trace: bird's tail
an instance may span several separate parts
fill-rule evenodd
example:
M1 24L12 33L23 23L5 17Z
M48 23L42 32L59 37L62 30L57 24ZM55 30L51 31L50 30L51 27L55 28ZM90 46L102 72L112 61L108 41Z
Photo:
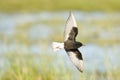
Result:
M55 51L55 52L63 48L64 48L64 43L53 42L52 45L53 51Z

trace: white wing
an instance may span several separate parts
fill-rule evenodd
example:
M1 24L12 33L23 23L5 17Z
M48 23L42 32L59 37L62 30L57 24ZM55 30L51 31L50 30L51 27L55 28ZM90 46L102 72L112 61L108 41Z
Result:
M73 64L75 65L80 72L83 72L83 61L81 53L77 50L77 52L75 51L76 52L72 51L66 51Z
M70 14L68 18L65 26L64 37L64 41L66 41L68 39L70 31L71 31L72 27L77 27L76 21L74 16L71 11Z

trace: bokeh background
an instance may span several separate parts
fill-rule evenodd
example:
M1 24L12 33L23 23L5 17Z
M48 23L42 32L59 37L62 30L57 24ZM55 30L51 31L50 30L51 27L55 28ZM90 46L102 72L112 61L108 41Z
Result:
M120 61L120 0L62 0L7 0L0 0L0 80L120 80L120 64L119 59ZM78 24L79 28L79 33L77 37L77 40L82 42L85 46L78 48L82 53L84 60L84 72L80 73L71 62L68 57L66 53L63 49L57 52L53 52L51 46L53 41L57 41L62 42L63 40L63 34L66 21L71 10L74 14Z

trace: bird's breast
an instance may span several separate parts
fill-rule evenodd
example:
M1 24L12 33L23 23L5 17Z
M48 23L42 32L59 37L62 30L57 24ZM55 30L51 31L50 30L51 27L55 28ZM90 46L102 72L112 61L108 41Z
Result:
M64 48L68 50L71 49L76 49L77 48L74 41L68 40L64 42Z

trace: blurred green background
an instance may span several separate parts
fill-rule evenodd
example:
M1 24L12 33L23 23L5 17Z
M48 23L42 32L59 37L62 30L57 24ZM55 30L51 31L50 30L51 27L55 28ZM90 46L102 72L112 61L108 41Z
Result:
M120 65L119 61L120 55L120 33L119 35L120 29L120 0L63 0L65 1L57 0L0 0L0 80L120 80ZM71 10L74 14L77 22L78 23L79 33L77 37L77 41L80 41L87 46L84 46L79 49L82 53L84 60L84 72L80 73L71 62L68 57L66 53L63 49L57 52L53 52L51 45L53 41L57 41L62 42L63 40L63 35L65 24Z
M114 11L112 12L116 11L119 11L120 9L120 0L90 0L92 1L86 0L68 0L70 1L66 0L63 1L59 0L0 0L0 11L11 12L17 12L15 11L22 12L20 11L25 12L32 12L47 11L45 10L50 11L59 11L63 10L61 11L66 10L75 10L90 11Z

